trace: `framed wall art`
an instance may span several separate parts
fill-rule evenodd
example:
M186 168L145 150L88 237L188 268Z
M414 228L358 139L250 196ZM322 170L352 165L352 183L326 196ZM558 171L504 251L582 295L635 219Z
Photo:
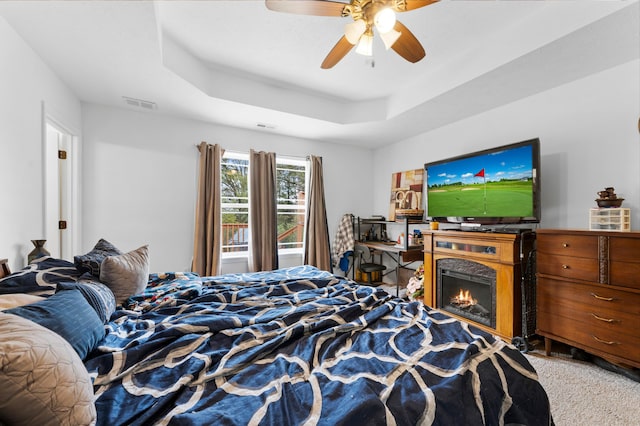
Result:
M389 215L389 220L393 221L407 218L414 220L422 220L424 212L423 205L423 197L424 169L416 169L392 174Z

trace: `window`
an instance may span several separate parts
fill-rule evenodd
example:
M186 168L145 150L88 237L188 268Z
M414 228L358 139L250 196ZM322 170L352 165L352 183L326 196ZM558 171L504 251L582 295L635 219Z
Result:
M248 154L241 153L225 152L222 159L221 169L222 245L222 257L248 256L248 246L249 228L248 224L249 212L248 185L249 158ZM301 159L277 158L276 162L277 196L278 240L279 253L290 252L301 252L303 247L304 225L306 214L305 192L307 172L307 162Z
M286 159L277 159L276 164L277 186L277 210L278 232L278 244L279 252L290 249L296 249L300 252L303 248L304 228L306 213L305 191L306 181L306 161L302 160Z
M222 222L222 256L231 253L246 255L248 250L248 210L249 206L248 193L248 154L241 154L224 152L221 164L221 200Z

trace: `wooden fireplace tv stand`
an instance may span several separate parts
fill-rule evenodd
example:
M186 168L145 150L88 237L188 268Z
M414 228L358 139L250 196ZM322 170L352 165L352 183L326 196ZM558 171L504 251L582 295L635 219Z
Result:
M529 230L505 233L497 232L480 232L449 230L428 230L423 232L424 240L424 304L439 309L451 316L465 321L502 338L510 342L513 337L522 336L522 306L523 302L521 289L524 263L531 252L535 241L535 233ZM490 270L495 278L493 320L494 326L480 323L467 317L458 315L438 305L438 291L439 264L455 264L457 259L463 265L471 265L483 270Z

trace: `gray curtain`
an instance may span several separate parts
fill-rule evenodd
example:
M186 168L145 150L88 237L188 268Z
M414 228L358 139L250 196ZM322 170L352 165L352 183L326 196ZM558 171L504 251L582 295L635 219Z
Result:
M217 145L213 145L202 142L198 147L200 153L199 164L198 189L196 204L193 260L191 270L203 276L220 275L221 237L221 160L224 150Z
M250 251L249 266L251 271L265 271L278 269L277 200L276 154L251 150L249 160L249 207Z
M324 191L322 157L310 156L310 172L309 193L307 209L306 227L304 255L304 263L331 272L332 270L328 227Z

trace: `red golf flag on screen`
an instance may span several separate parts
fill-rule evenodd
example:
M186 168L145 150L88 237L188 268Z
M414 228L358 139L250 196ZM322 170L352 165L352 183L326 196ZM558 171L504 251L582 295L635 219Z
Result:
M485 175L485 170L484 168L479 171L479 172L474 175L474 177L483 177L484 179Z

